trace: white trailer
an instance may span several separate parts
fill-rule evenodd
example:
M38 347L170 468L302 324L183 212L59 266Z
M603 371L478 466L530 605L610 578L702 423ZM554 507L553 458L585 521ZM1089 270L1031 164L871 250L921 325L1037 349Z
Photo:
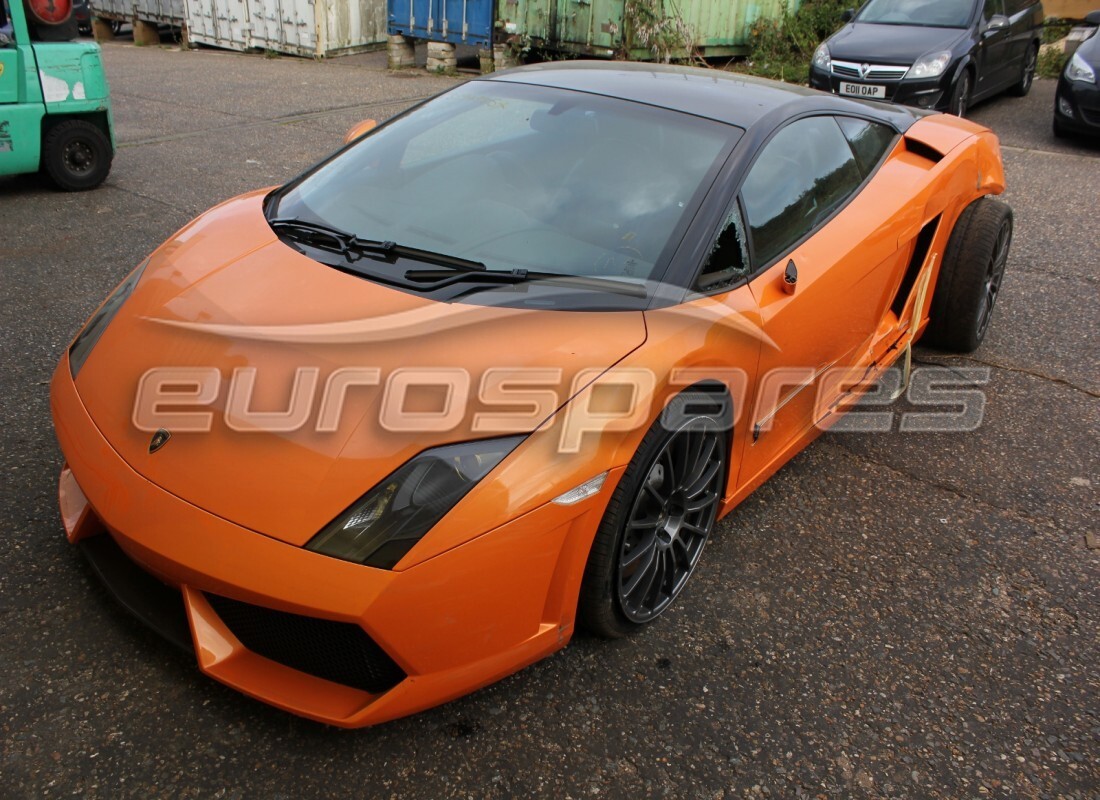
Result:
M377 48L387 40L387 0L184 0L188 41L241 51L256 49L316 58L347 54Z

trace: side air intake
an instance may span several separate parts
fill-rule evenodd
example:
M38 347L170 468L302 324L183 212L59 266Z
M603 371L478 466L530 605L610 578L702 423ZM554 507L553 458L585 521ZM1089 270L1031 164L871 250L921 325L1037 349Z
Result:
M927 144L910 137L906 136L904 142L907 151L929 161L933 164L937 164L944 158L944 154Z
M915 240L915 246L909 263L900 285L891 305L891 310L900 318L920 271L926 260L940 222L941 215L937 215L922 227Z

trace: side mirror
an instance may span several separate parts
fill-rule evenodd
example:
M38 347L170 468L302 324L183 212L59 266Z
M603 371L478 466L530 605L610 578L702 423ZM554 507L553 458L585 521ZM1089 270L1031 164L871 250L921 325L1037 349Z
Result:
M366 119L353 126L346 134L344 138L345 144L349 144L365 135L377 126L377 121L372 119Z
M1008 28L1010 23L1007 17L1003 15L993 15L986 25L983 33L989 34Z
M793 259L788 262L783 275L783 281L782 285L783 289L786 294L793 294L795 290L798 280L798 271Z
M1085 16L1085 23L1089 25L1096 26L1100 26L1100 10L1096 10L1089 13Z
M843 11L841 16L841 20L843 23L847 23L851 21L855 14L854 9L849 8Z

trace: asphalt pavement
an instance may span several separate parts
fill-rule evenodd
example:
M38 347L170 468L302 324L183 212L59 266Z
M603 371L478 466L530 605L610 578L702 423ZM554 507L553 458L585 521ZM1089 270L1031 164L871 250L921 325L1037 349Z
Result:
M972 357L918 351L917 363L990 368L984 422L971 433L828 434L801 454L720 524L689 587L671 612L640 635L612 643L580 635L567 649L485 690L413 717L363 731L338 731L268 708L202 676L194 664L118 609L62 535L55 495L60 458L48 413L47 382L64 346L107 292L154 247L199 212L242 191L283 182L338 146L345 130L364 117L384 119L457 80L415 72L387 73L380 54L326 62L113 44L104 47L120 146L108 184L90 194L60 195L35 176L0 181L0 351L3 367L0 505L0 795L7 797L270 798L325 797L731 797L1100 798L1100 542L1100 325L1098 319L1100 145L1055 141L1050 131L1054 83L1039 80L1027 99L1000 98L972 110L1001 136L1017 230L1002 297L989 338ZM471 188L453 187L457 203Z

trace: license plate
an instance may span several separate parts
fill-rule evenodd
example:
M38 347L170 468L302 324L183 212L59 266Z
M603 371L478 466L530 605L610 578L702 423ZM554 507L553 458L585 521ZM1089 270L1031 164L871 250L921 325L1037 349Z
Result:
M840 82L839 93L843 95L868 98L884 99L886 95L886 87L881 85L860 84L845 82Z

